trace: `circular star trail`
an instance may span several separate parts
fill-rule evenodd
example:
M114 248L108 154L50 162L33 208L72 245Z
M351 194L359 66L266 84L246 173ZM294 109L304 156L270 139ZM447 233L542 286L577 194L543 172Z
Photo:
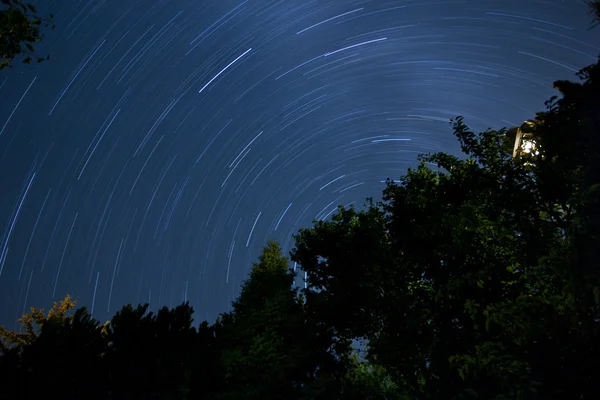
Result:
M573 78L576 71L594 62L600 51L599 28L590 31L591 20L582 1L319 1L279 0L165 1L67 0L40 5L39 14L54 13L56 29L47 33L38 50L52 59L39 65L20 65L0 75L0 323L10 325L29 307L47 307L69 292L103 321L126 303L150 302L152 308L189 301L196 310L196 319L210 319L229 308L258 253L269 239L278 240L286 252L293 246L292 233L332 214L337 205L362 204L365 197L379 195L386 179L400 177L422 152L459 151L447 121L460 114L476 130L517 125L540 110L553 93L552 81Z

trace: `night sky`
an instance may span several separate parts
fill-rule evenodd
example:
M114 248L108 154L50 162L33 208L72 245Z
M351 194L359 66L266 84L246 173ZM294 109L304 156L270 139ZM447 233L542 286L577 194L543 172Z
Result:
M29 66L16 63L12 70L0 72L0 323L13 328L15 319L32 306L46 308L69 293L104 321L126 303L150 302L152 308L189 301L195 308L197 322L227 311L267 239L277 239L287 253L293 246L292 234L315 219L328 218L339 204L363 204L365 197L380 195L386 178L397 178L415 163L417 153L443 151L459 154L448 120L460 114L474 130L518 125L532 116L554 92L550 83L558 79L573 79L575 71L594 62L600 51L600 27L590 31L591 19L582 0L413 1L193 0L166 1L62 0L43 3L38 12L55 14L56 30L48 32L38 50L52 60Z

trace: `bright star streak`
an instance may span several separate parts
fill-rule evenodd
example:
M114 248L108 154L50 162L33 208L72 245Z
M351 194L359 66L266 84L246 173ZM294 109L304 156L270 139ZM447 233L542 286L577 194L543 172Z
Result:
M247 50L231 62L218 73L202 87L199 91L200 94L210 83L211 83L233 64L253 49L251 48Z

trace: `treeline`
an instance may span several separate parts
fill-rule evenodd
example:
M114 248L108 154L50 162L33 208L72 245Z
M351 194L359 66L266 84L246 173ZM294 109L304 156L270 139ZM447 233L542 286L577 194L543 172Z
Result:
M54 398L73 399L335 399L340 395L364 398L369 392L385 394L387 388L378 382L380 370L365 368L351 352L348 342L335 338L333 329L310 317L298 290L292 287L293 274L288 269L288 260L282 256L279 246L274 241L265 248L230 312L221 315L214 324L202 323L196 327L192 323L193 309L186 303L173 309L163 308L156 313L148 312L148 305L126 306L104 325L93 319L84 307L70 313L76 304L68 296L47 313L35 310L21 318L23 329L18 333L0 329L2 355L0 359L0 398L13 399Z
M187 304L150 314L145 306L126 306L104 325L92 318L84 308L77 309L69 297L46 313L35 310L21 318L22 328L16 333L0 328L0 399L54 398L81 399L596 399L600 398L600 145L600 63L581 70L579 83L560 81L553 84L561 95L548 100L546 110L522 127L524 141L513 149L514 139L504 130L473 133L460 117L451 122L464 154L463 159L444 153L421 155L418 168L410 169L398 184L389 180L381 202L368 201L364 210L341 207L330 221L316 221L311 228L298 231L290 258L307 272L307 289L292 288L293 274L277 243L270 242L253 268L230 312L222 314L214 324L192 322L193 311ZM360 356L351 345L362 341Z

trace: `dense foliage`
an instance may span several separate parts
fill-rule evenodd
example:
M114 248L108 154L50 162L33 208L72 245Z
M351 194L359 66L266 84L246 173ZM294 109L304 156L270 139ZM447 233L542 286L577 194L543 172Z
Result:
M222 314L214 324L202 323L196 328L192 322L193 309L186 303L173 309L163 308L155 314L148 311L148 306L125 306L108 322L101 326L83 307L70 314L76 303L67 297L46 314L41 310L35 310L21 318L22 330L13 333L0 326L0 398L23 399L41 398L50 395L64 399L293 399L329 399L341 396L347 399L363 399L358 394L367 389L372 394L390 392L390 384L380 385L374 378L382 375L381 369L370 369L351 355L349 343L334 337L332 328L318 322L307 313L302 296L292 286L293 274L277 243L271 242L264 250L229 313Z
M320 221L298 233L292 257L308 273L307 308L325 324L334 328L338 337L368 340L368 360L381 366L415 398L571 398L600 398L600 390L596 383L600 369L600 269L598 264L600 243L600 67L598 63L581 71L581 83L560 81L554 84L563 96L547 101L547 109L523 127L534 147L524 146L513 159L513 144L504 130L473 133L459 117L452 125L466 158L462 159L442 153L421 156L418 168L409 170L399 184L389 181L380 203L369 202L365 211L341 208L331 221Z
M28 64L34 58L39 62L46 60L49 56L43 57L35 56L35 50L34 45L42 40L43 36L40 29L43 26L50 28L54 28L52 14L45 21L37 15L36 7L29 3L26 3L20 0L0 0L0 70L10 67L13 60L18 56L22 56L22 62Z

